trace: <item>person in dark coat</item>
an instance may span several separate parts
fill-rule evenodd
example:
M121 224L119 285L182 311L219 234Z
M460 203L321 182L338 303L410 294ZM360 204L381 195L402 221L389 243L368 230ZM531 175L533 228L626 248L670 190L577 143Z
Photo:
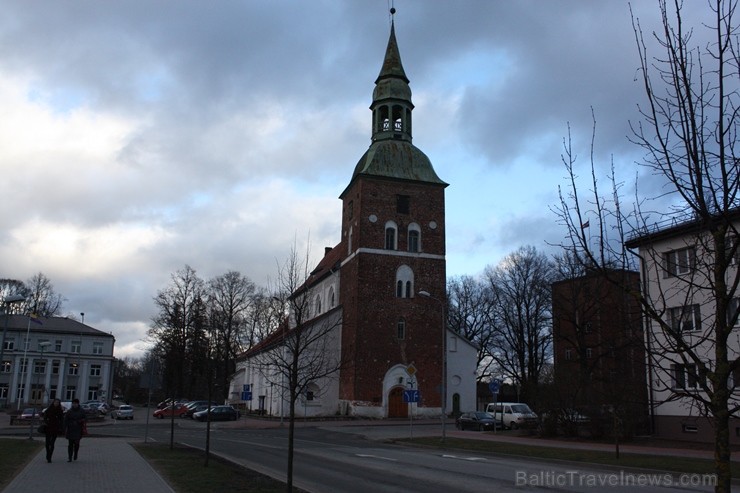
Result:
M51 463L52 456L54 452L55 442L58 436L63 434L64 426L64 412L59 399L55 399L43 413L42 417L45 428L45 436L46 458L47 462Z
M85 421L85 415L84 411L80 406L79 399L72 400L72 407L64 414L64 425L65 435L68 440L68 462L72 462L73 459L77 461L78 455L79 447Z

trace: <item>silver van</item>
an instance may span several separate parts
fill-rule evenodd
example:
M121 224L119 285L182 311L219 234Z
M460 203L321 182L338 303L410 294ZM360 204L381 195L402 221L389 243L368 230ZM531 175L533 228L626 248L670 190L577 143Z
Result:
M537 425L537 415L530 409L528 405L524 403L499 402L497 403L489 403L486 408L486 411L494 415L496 419L501 420L506 428L515 429L523 427L532 427Z

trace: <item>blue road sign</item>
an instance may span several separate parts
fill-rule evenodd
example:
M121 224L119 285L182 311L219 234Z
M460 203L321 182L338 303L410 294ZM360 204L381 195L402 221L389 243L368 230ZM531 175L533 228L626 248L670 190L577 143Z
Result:
M489 390L490 390L492 394L498 394L500 390L500 386L501 384L499 380L495 379L489 383Z
M246 401L251 401L252 399L252 392L248 392L248 391L246 392L242 392L241 395L241 400Z
M405 403L418 403L420 400L420 391L415 389L410 389L408 390L404 390L403 394L403 398Z
M250 392L251 390L251 384L244 384L243 387L243 392Z

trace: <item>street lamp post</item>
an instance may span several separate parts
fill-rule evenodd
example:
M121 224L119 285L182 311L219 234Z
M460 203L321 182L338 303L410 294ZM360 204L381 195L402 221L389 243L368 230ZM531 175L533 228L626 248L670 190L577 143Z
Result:
M25 297L21 295L11 295L6 297L3 299L5 314L4 326L2 334L2 339L0 342L0 365L4 365L4 355L6 336L8 328L9 316L10 308L10 304L17 303L25 301ZM9 394L13 390L9 388L8 390Z
M446 390L447 366L446 339L445 309L445 305L444 301L431 295L429 292L422 290L417 292L420 296L428 298L435 301L440 304L441 316L442 340L442 367L441 390L441 409L442 431L442 442L446 442L446 406L447 394Z
M29 430L29 440L33 440L33 430L36 413L36 406L38 402L38 398L35 398L33 404L33 409L32 416L30 421ZM40 360L44 360L43 359L44 350L52 344L48 341L44 341L39 343L40 353ZM34 379L36 386L38 383L38 373L34 370L35 377ZM44 365L44 370L46 370L46 365ZM39 415L41 414L39 410Z

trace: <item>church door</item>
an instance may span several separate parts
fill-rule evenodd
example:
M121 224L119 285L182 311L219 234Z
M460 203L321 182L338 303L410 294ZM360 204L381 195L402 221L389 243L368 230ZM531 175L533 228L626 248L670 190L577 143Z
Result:
M395 387L390 390L388 400L388 418L404 418L408 417L408 404L404 402L403 395L404 387Z

